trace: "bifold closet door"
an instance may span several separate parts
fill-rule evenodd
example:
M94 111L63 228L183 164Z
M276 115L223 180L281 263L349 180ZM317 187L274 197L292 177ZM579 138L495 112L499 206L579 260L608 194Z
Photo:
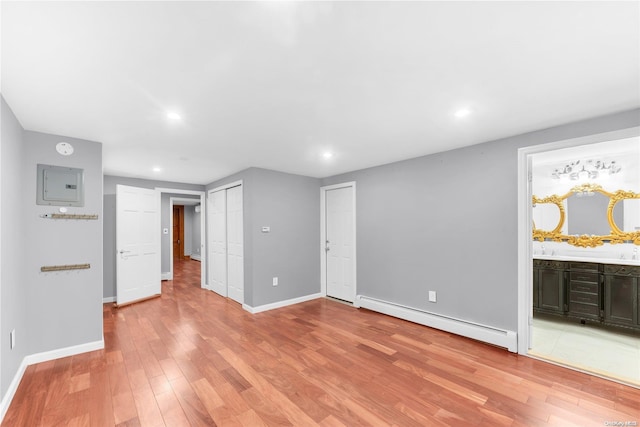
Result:
M227 264L226 257L227 248L226 225L227 221L226 216L226 190L222 190L209 193L208 202L209 233L209 255L208 259L209 269L209 283L211 290L223 296L227 297Z
M243 220L242 185L209 193L208 203L209 231L209 281L211 289L222 296L228 297L240 303L244 303L243 236Z
M240 303L244 303L244 282L243 259L243 217L242 186L236 186L226 190L227 196L226 214L227 214L227 281L228 297Z

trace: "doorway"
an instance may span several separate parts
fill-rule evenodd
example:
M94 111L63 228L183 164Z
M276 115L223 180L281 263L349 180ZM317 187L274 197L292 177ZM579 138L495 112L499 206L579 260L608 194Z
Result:
M596 353L606 352L606 360L611 367L612 358L608 340L623 341L603 329L588 329L576 322L563 322L556 316L534 315L533 310L535 294L533 262L534 254L539 258L542 252L552 256L554 248L558 254L558 243L552 242L536 243L532 241L533 210L531 202L533 194L534 167L534 156L541 158L551 155L553 151L567 151L576 148L576 153L587 153L596 148L595 144L635 137L640 134L640 128L633 128L623 130L518 149L518 320L518 353L542 359L574 369L632 384L633 378L624 379L611 369L607 369L606 365L588 364L583 363L584 355L595 359ZM582 345L590 339L589 334L596 337L588 351L582 349L581 354L562 350L566 348L578 348L577 341ZM563 252L576 252L576 248L561 248ZM554 348L561 351L563 357L556 357L557 353L553 353ZM621 358L617 360L620 364L624 363ZM596 257L593 262L598 262Z
M355 181L341 184L323 187L321 189L321 293L327 296L351 303L355 303L356 297L356 226Z
M191 249L191 260L201 261L198 266L200 271L200 287L206 288L206 266L205 209L206 193L202 191L165 188L157 187L156 191L161 192L163 217L162 224L162 259L163 267L162 280L173 280L174 271L173 266L174 253L173 236L173 205L184 205L184 229L186 233L182 242ZM187 231L192 229L194 232Z

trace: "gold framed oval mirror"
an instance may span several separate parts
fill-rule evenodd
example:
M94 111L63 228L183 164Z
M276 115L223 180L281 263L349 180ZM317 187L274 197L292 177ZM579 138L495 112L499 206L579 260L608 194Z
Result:
M640 246L640 193L636 193L629 191L618 190L611 195L609 206L607 212L607 218L609 219L612 231L612 235L616 237L616 242L611 243L631 242Z
M640 194L629 191L619 190L613 193L604 190L599 184L583 184L572 188L569 192L560 196L554 195L543 198L533 196L532 201L534 209L533 239L541 241L549 240L559 242L565 242L578 247L596 247L608 243L612 244L629 243L640 245ZM549 229L555 223L548 219L554 208L557 212L558 221L553 229ZM546 214L535 215L535 210L542 205L551 207L542 209ZM593 218L600 219L600 224L596 226L590 224ZM575 222L572 230L571 226L572 217ZM567 232L562 232L568 222ZM568 199L572 202L570 206Z

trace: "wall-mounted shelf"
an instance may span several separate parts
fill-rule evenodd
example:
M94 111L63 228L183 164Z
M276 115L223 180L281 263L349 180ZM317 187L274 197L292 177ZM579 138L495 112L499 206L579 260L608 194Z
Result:
M61 265L47 266L43 266L40 268L41 272L63 271L74 270L86 269L90 269L90 264L86 263L88 264L81 264Z
M69 214L55 213L50 214L45 214L41 216L42 218L57 219L66 219L87 220L98 220L98 214Z

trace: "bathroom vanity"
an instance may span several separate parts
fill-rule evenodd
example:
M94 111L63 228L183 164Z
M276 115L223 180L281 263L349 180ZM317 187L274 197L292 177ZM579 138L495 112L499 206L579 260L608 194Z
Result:
M535 313L543 313L577 319L584 323L596 323L608 326L623 327L640 331L640 193L623 190L608 191L594 183L585 183L575 186L562 195L553 194L542 198L533 196L533 309Z
M594 262L577 257L539 256L533 260L533 312L548 314L577 319L584 322L597 323L609 326L630 328L640 331L640 260L607 260L607 262Z

